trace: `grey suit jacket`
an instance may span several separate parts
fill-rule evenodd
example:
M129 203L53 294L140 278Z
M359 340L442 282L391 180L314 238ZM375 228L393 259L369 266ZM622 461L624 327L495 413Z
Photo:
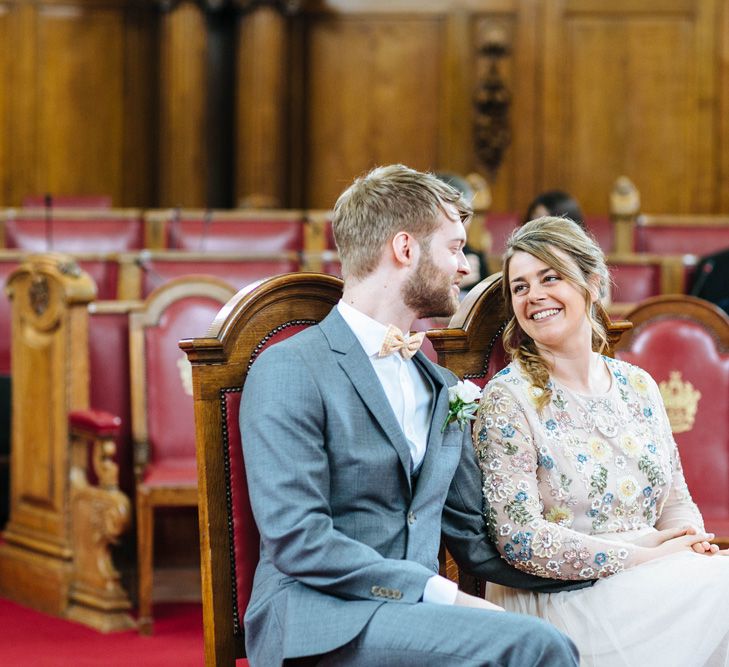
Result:
M335 309L324 321L270 348L254 363L245 385L240 416L247 478L252 507L261 536L260 559L245 620L246 650L252 665L281 665L284 659L332 652L358 635L378 607L387 601L409 605L421 600L426 582L438 569L438 550L442 532L450 552L462 566L481 577L507 585L549 591L575 586L522 574L502 560L486 536L482 510L481 477L471 445L469 428L463 433L455 423L440 431L448 411L447 386L456 382L455 376L418 353L414 359L432 387L435 398L427 450L416 482L412 479L410 449L371 364L350 328Z

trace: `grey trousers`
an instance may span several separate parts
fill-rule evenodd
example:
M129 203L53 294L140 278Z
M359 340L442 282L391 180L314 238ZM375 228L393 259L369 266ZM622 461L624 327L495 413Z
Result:
M286 661L287 665L316 665L320 667L481 667L487 666L510 667L577 667L579 660L577 651L570 639L542 620L523 615L425 603L411 604L385 603L374 615L358 637L331 653L302 661Z

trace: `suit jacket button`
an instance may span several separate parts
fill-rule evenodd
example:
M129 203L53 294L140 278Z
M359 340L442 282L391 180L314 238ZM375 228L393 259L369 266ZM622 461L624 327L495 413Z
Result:
M407 515L407 521L409 525L413 525L414 524L416 520L416 515L411 510Z
M381 587L377 586L372 586L371 591L372 594L376 596L381 596L382 592Z
M402 592L398 590L397 590L393 592L394 594L394 599L399 600L402 598Z

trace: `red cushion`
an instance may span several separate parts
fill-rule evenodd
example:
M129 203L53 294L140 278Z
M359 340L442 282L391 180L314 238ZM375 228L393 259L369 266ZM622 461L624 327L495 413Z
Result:
M51 249L55 251L74 253L97 252L120 252L141 249L145 243L142 217L114 216L102 214L97 217L86 215L80 219L62 211L55 211L51 222L47 224L42 212L35 212L24 213L14 218L8 219L5 226L6 248L17 248L34 252L45 252Z
M104 410L119 416L121 420L120 434L115 439L117 450L116 459L119 463L119 485L124 492L132 496L134 492L134 479L131 428L131 411L130 394L128 316L127 312L107 313L99 313L92 310L89 319L89 362L90 384L90 404L96 409Z
M303 216L299 219L268 219L214 220L206 221L203 217L196 219L172 220L168 226L168 248L200 252L237 252L266 254L290 251L302 251L304 240L304 221Z
M145 469L143 477L143 481L146 486L154 487L175 486L184 486L197 487L197 467L195 458L179 459L169 459L155 463L150 463Z
M629 263L621 264L611 261L609 267L610 275L613 282L611 296L613 303L637 303L651 296L655 296L661 293L661 264L647 262L643 264L637 264Z
M487 213L485 226L491 237L491 245L490 252L496 254L503 254L506 244L506 242L513 231L520 223L521 218L517 213L512 212L508 213Z
M633 334L630 351L620 350L615 355L645 369L658 383L669 380L671 371L681 371L683 382L689 382L701 393L693 427L690 431L675 434L690 492L704 514L716 520L729 520L729 355L720 353L711 334L697 322L677 317L668 317L643 325Z
M234 287L239 289L254 282L268 277L301 270L300 262L295 258L283 256L279 259L229 259L213 258L209 260L159 257L143 259L140 264L142 268L142 296L146 297L156 288L173 278L191 275L210 275L224 279Z
M587 230L594 236L604 253L612 252L614 245L614 229L612 221L609 216L585 216L584 224Z
M195 428L192 395L186 392L191 388L184 383L190 378L190 367L185 354L181 352L177 344L180 339L204 336L222 304L216 299L199 296L177 299L164 311L157 326L147 328L145 332L145 354L147 394L147 421L151 463L173 459L195 459Z
M672 225L668 226L655 225L645 226L638 224L635 229L635 252L641 252L661 254L692 254L700 256L711 254L722 248L729 247L729 227L688 225L676 226Z
M105 438L117 436L119 432L121 424L121 419L116 415L100 410L89 409L85 410L78 410L70 412L68 416L69 420L69 427L91 432L97 436Z

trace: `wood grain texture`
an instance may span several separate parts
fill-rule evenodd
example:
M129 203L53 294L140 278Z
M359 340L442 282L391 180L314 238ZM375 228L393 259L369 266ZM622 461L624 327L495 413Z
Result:
M207 162L205 129L206 113L206 66L207 60L205 18L201 8L187 1L162 17L160 32L160 68L159 101L160 116L159 205L164 206L207 206L206 177Z

